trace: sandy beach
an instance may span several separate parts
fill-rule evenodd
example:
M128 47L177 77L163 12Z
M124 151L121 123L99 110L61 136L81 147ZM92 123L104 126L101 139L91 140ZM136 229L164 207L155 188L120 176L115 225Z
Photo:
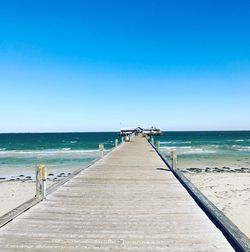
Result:
M10 182L1 182L0 185L0 216L1 216L33 197L35 196L35 184L36 183L32 182L8 181Z
M23 203L28 200L35 196L36 190L36 185L34 181L3 181L5 182L0 182L0 216L4 215L5 214ZM47 187L51 186L54 182L52 181L47 181Z
M199 188L204 195L222 211L224 212L227 217L231 219L234 224L238 226L239 229L249 237L250 237L250 217L249 213L250 207L250 173L209 173L191 174L185 173L185 176L195 185Z

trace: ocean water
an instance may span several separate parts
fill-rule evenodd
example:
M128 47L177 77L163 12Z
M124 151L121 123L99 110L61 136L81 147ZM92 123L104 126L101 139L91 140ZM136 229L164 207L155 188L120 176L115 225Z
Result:
M171 150L176 149L178 160L178 166L181 168L186 168L195 167L200 168L211 167L211 168L215 167L246 168L250 168L250 131L203 131L198 132L166 132L161 136L154 138L162 143L160 150L168 159Z
M85 166L98 157L98 144L103 143L107 152L114 147L114 142L116 138L122 140L117 132L109 133L46 133L0 134L0 178L8 178L23 175L34 176L35 167L41 163L46 165L50 173L67 173L79 168ZM153 138L161 142L161 152L168 158L171 150L176 149L178 157L178 167L183 168L189 168L196 167L200 168L211 167L229 167L250 168L250 131L219 131L215 132L163 132L162 136Z
M99 144L104 144L106 152L113 148L115 139L121 140L119 134L116 132L109 133L105 132L103 133L34 133L0 134L0 177L5 178L12 176L26 175L33 176L34 174L35 167L41 163L45 164L48 169L49 173L57 173L62 172L67 173L86 165L97 158L99 153Z

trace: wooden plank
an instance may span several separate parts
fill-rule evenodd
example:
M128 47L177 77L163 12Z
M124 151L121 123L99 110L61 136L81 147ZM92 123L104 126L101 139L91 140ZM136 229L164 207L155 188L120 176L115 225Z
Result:
M46 251L126 251L233 251L231 246L217 227L213 224L179 182L152 148L145 138L139 137L133 137L130 142L125 143L89 168L81 172L48 195L47 200L41 202L25 212L0 229L0 251L31 251L35 250Z

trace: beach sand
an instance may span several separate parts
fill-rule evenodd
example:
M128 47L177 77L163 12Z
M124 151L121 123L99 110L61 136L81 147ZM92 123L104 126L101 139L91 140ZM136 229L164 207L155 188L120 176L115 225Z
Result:
M36 183L33 181L3 181L5 182L0 182L0 216L1 216L12 210L26 201L34 197L36 192ZM51 186L54 182L52 181L47 181L47 187Z
M250 207L250 173L208 173L204 173L196 174L189 174L185 173L185 176L214 204L237 226L246 235L250 238L250 213L249 215Z
M1 182L0 185L0 216L1 216L18 206L28 200L35 196L35 183L33 182L9 181L7 182Z
M30 199L35 196L36 190L35 175L33 171L29 173L21 173L20 169L18 174L16 169L11 169L16 173L12 174L4 175L0 176L0 216L1 216L12 210L26 201ZM50 169L48 176L47 183L47 187L48 187L70 175L72 171L80 168L78 167L73 167L75 168L70 170L71 172L63 172L60 170Z

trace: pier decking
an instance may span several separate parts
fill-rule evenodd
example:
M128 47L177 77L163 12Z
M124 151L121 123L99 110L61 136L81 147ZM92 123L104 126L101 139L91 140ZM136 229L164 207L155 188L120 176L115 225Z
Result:
M125 142L110 154L76 176L47 197L46 201L41 202L16 218L0 229L0 251L131 251L234 251L219 229L213 224L167 167L145 138L139 136L132 138L131 142Z

